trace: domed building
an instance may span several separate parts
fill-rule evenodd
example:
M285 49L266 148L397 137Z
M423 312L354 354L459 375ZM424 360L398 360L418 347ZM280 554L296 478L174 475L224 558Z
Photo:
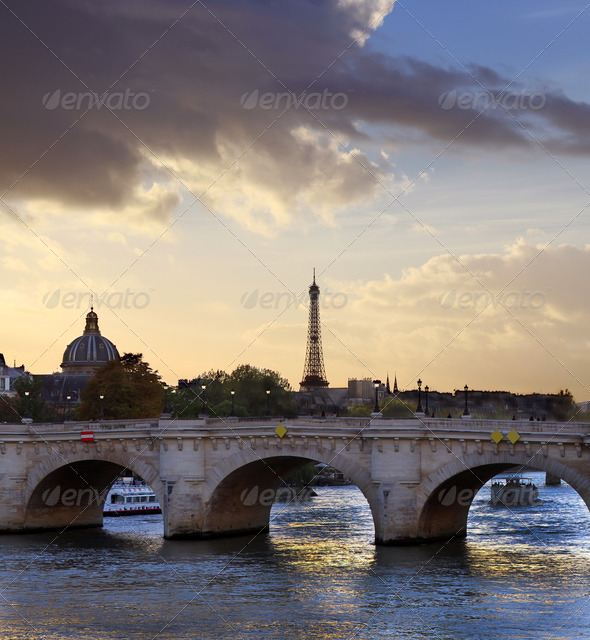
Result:
M65 420L70 415L70 411L80 400L80 394L92 376L110 361L119 359L120 355L115 345L101 334L98 324L98 317L92 307L86 316L86 324L83 334L71 342L65 349L61 365L62 372L58 373L36 375L32 376L41 380L41 396L44 401L56 407L57 414L63 415Z
M99 369L110 361L119 359L119 353L115 345L109 340L101 335L98 325L98 316L92 308L86 317L86 325L83 335L72 341L65 350L61 366L64 374L69 375L87 374L92 375Z

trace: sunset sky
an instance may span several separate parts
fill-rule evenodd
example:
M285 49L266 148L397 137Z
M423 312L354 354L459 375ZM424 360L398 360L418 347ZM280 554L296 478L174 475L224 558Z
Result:
M35 373L58 371L66 344L82 333L92 291L101 330L123 352L140 352L169 384L212 368L230 371L242 362L278 370L298 390L303 371L307 323L307 290L315 266L320 292L325 371L331 386L345 386L348 378L397 376L400 388L414 388L417 379L442 392L464 387L550 393L568 387L577 400L590 400L590 295L590 64L585 53L590 20L586 2L522 1L430 3L358 0L47 2L7 0L0 8L2 89L0 127L1 306L0 352ZM92 91L104 99L92 106Z

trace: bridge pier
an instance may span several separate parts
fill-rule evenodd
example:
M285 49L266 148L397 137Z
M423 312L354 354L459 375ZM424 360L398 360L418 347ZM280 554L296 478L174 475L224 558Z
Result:
M561 478L548 472L546 474L545 484L546 486L559 485L561 484Z

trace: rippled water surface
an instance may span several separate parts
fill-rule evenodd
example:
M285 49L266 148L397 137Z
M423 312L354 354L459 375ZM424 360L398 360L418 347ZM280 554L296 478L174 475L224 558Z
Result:
M570 486L544 487L544 474L533 474L543 500L536 506L511 509L490 506L488 486L481 489L471 509L466 540L399 548L373 546L373 524L365 497L354 487L317 488L318 496L308 503L274 505L270 535L210 541L163 541L161 515L106 520L105 529L0 537L1 568L0 639L148 639L177 640L191 638L207 640L264 639L338 639L539 640L590 639L590 518L586 506Z

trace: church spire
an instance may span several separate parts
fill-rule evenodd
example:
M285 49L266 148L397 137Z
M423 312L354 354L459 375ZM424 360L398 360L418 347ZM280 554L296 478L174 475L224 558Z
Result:
M387 371L386 386L386 392L389 396L391 393L389 378L388 372Z
M396 373L394 376L394 382L393 393L397 393L399 392L398 387Z

